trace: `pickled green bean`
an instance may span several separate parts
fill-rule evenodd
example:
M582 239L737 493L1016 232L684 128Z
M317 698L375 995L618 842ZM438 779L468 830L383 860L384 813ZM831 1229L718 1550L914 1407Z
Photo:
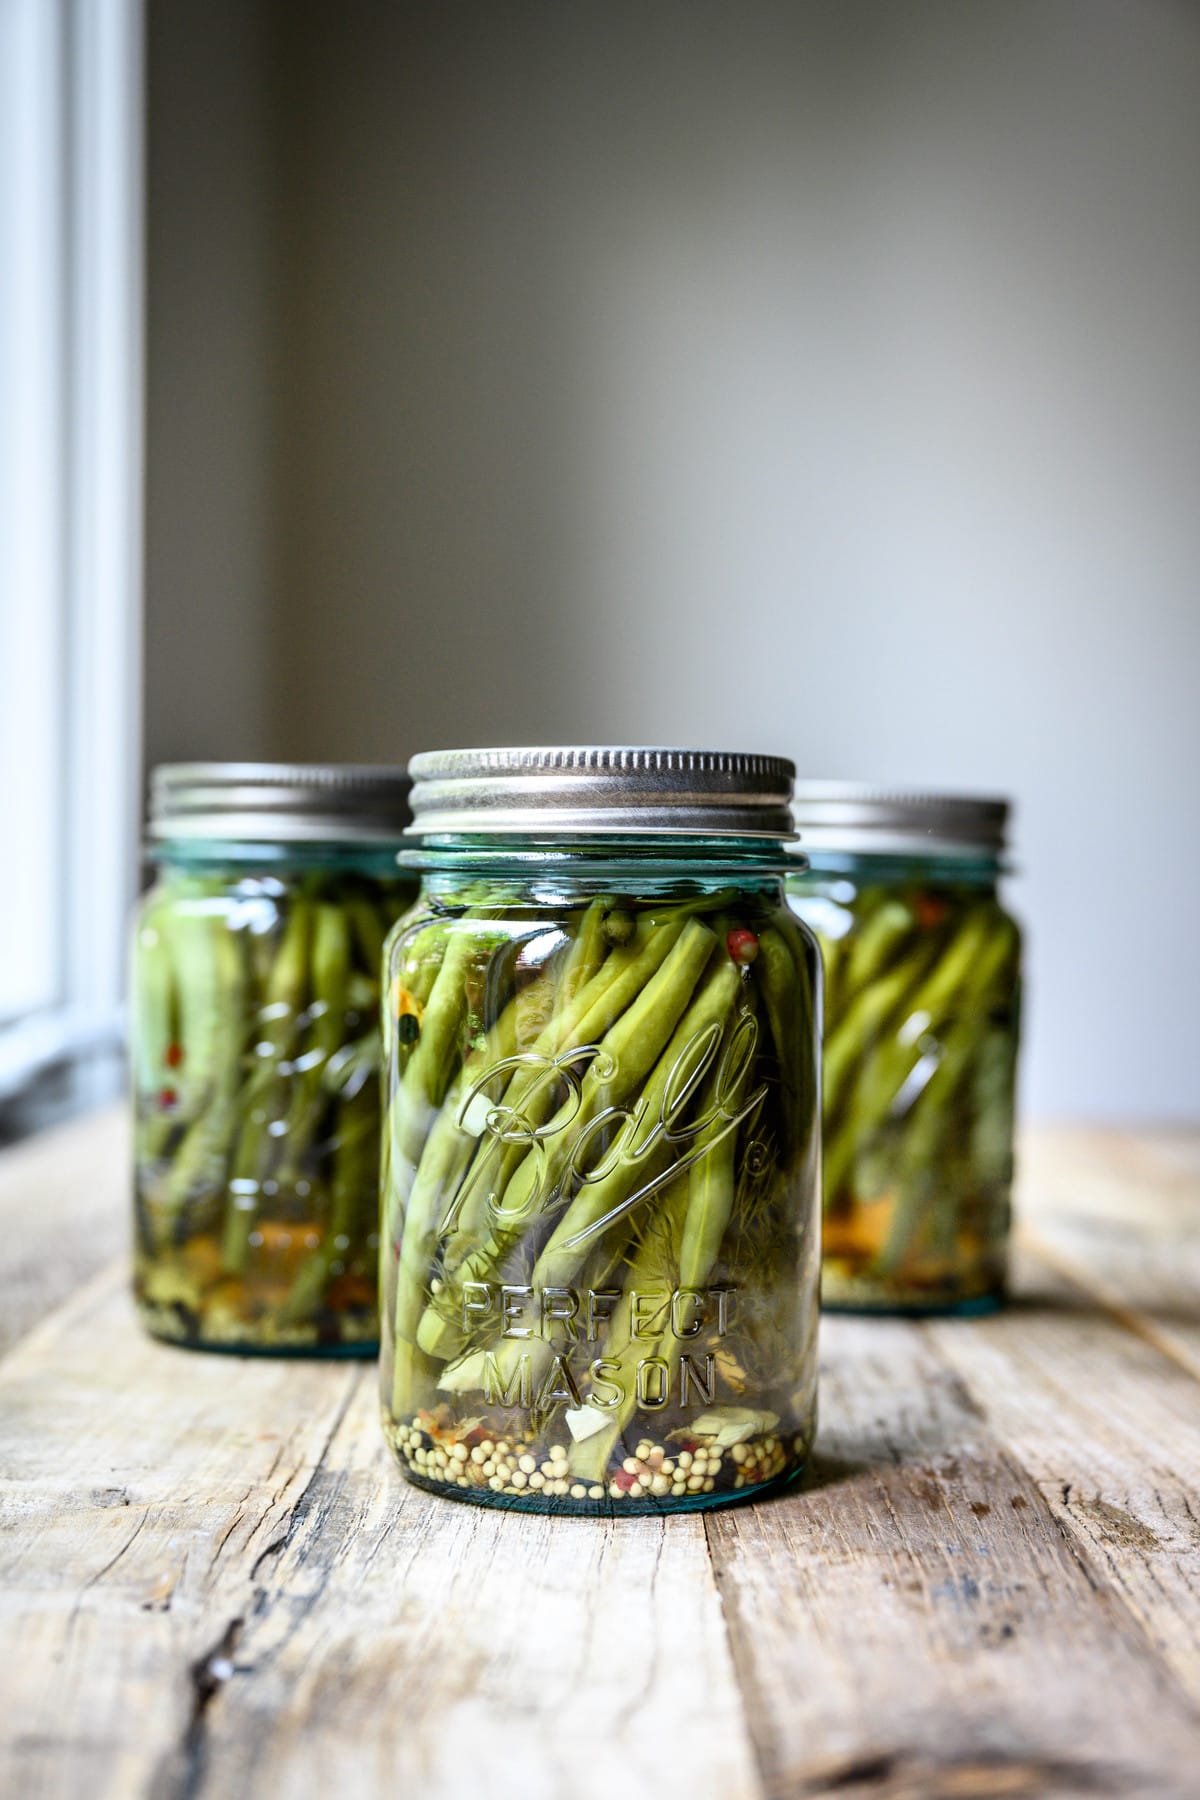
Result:
M134 1081L137 1105L135 1286L142 1315L153 1333L186 1343L261 1349L371 1348L376 1338L377 1214L380 1115L378 1021L383 938L412 893L408 881L313 869L304 862L279 874L230 869L219 876L168 871L144 911L134 958Z
M824 1063L824 1291L828 1301L864 1307L919 1309L989 1300L1001 1291L1012 1162L1013 1090L1017 1034L1018 932L996 902L987 882L912 879L907 885L862 885L836 918L821 875L796 880L792 902L819 932L822 919L844 927L836 940L822 939L822 950L839 972L828 1011Z
M799 1332L797 1296L814 1274L816 1236L787 1224L786 1194L815 1191L815 946L775 900L734 887L651 902L608 893L569 913L541 900L534 880L512 891L513 920L541 919L540 974L521 973L516 994L479 1037L468 997L474 983L491 996L499 954L481 916L455 918L479 947L462 965L460 1015L449 1037L441 1100L414 1159L398 1129L385 1158L382 1266L386 1306L380 1380L390 1440L416 1478L514 1493L524 1487L576 1499L679 1490L681 1480L646 1471L672 1467L668 1437L705 1441L714 1474L694 1477L700 1488L722 1468L715 1435L740 1447L726 1462L728 1486L761 1485L802 1454L808 1440L770 1435L795 1402L776 1386L780 1345ZM402 980L429 955L424 939L434 927L417 908L388 946L389 980ZM419 1045L413 1030L388 1037L390 1106L407 1094ZM636 1417L658 1441L641 1445Z
M281 1078L281 1064L295 1048L300 1013L304 1007L309 985L309 950L313 911L308 901L295 901L267 983L266 998L257 1022L260 1035L253 1048L258 1060L248 1081L244 1102L244 1116L233 1161L230 1188L233 1203L227 1211L221 1258L227 1271L235 1275L244 1272L269 1134L266 1108Z

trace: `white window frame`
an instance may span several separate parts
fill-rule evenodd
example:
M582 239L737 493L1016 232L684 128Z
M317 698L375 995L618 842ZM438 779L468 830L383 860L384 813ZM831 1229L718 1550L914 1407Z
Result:
M57 760L46 785L57 836L56 978L52 1003L11 1020L0 1032L0 1103L22 1091L47 1064L120 1047L127 921L137 885L137 838L140 813L144 275L144 24L142 0L0 0L22 27L10 35L30 64L21 73L35 99L37 237L17 250L40 256L49 276L52 302L22 328L44 335L30 345L39 441L51 444L35 528L44 538L25 567L37 569L26 590L0 594L0 604L53 606L61 641ZM38 770L0 770L3 780L38 780ZM6 846L10 869L19 877L21 845Z

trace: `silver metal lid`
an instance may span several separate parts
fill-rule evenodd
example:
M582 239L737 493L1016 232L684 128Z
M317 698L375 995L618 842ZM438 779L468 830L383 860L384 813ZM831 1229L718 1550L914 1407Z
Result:
M428 837L447 834L686 834L788 840L794 837L789 807L795 771L791 761L771 756L673 748L578 746L438 751L419 754L411 760L413 833Z
M253 763L188 763L161 765L151 773L149 833L150 839L213 839L242 842L396 842L411 818L409 806L410 778L403 767L364 765L320 765Z
M792 811L806 851L900 854L916 851L945 854L1000 856L1006 847L1010 803L1005 798L911 792L848 782L813 780L798 784Z

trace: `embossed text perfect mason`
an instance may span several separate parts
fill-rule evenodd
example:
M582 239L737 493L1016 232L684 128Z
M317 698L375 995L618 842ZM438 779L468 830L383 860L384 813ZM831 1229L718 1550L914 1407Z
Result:
M814 1428L818 1070L815 945L782 902L792 767L775 759L679 750L448 752L416 759L413 801L424 887L414 910L393 932L386 951L386 1108L383 1171L383 1404L388 1437L410 1479L482 1503L594 1512L719 1504L789 1478L802 1466Z

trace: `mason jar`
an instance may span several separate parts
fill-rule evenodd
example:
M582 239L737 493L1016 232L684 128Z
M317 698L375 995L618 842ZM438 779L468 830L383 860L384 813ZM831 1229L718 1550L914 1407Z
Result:
M985 1311L1001 1300L1005 1284L1013 1162L1014 1105L1020 1002L1020 934L996 892L1005 852L1008 805L1004 800L888 792L844 783L811 782L797 791L795 815L809 864L788 883L792 906L820 940L825 972L823 1299L831 1307L885 1311Z
M716 1506L790 1481L805 1463L814 1427L818 1282L819 1078L816 945L784 901L792 764L769 757L673 750L580 748L444 752L414 758L413 805L422 893L388 940L382 1270L382 1400L386 1436L410 1481L449 1497L508 1507L594 1515Z
M135 1295L149 1332L187 1346L240 1351L369 1354L377 1347L378 1153L380 1122L380 983L385 935L415 894L416 880L395 865L408 814L406 773L396 768L193 763L160 767L153 774L149 839L155 878L136 915L132 961L131 1056L135 1113Z

